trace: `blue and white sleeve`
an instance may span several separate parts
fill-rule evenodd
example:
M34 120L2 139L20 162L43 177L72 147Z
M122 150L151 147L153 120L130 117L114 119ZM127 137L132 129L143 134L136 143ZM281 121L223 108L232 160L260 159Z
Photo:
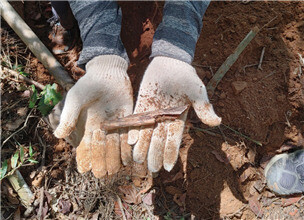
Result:
M83 43L83 48L78 61L78 65L83 68L85 64L93 58L100 55L116 55L120 56L129 62L127 54L120 37L121 27L122 13L116 1L101 1L96 0L92 1L69 1L70 6L79 26L81 38Z
M186 62L190 64L193 60L196 44L200 34L203 25L202 20L205 12L210 2L211 1L166 1L164 8L162 21L158 27L156 31L153 39L152 48L152 53L150 57L161 56L165 56L177 59Z

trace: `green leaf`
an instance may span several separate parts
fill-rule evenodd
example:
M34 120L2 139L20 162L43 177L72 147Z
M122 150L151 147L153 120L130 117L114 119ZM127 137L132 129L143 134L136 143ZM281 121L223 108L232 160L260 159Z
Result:
M23 164L24 160L24 147L22 146L20 146L20 160Z
M28 161L36 164L39 162L33 159L29 158Z
M51 86L50 84L46 85L45 89L41 92L41 98L39 101L38 106L38 110L43 114L41 115L46 116L53 108L62 98L61 94L56 91L57 87L57 86L55 83Z
M20 74L27 77L29 76L29 73L28 73L21 71L18 73Z
M29 154L31 158L33 155L33 150L31 144L29 147Z
M35 105L38 99L38 93L34 85L31 85L33 92L32 96L30 97L29 104L29 108L34 108Z
M23 66L19 64L20 65L15 66L17 65L13 65L12 69L13 67L13 71L14 70L18 72L19 72L23 71L24 67Z
M2 164L2 166L0 170L0 179L1 181L4 177L7 171L8 165L8 163L6 159Z
M16 168L19 156L19 152L17 150L14 155L11 159L11 166L12 168Z

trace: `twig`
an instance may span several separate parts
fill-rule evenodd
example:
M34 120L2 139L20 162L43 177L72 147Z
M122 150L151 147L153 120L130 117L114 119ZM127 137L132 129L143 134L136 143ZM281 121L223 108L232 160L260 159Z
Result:
M23 126L19 129L13 133L6 139L2 142L2 146L12 137L24 129L27 125L27 123L29 119L31 114L34 109L31 109L31 110L26 119Z
M251 141L260 146L262 146L262 143L259 141L257 141L239 132L235 130L224 124L220 124L222 125L235 133Z
M191 127L194 129L202 132L212 136L222 138L223 136L217 133L212 132L208 130L196 127ZM225 137L226 140L224 141L228 140L232 142L234 142L236 141L231 138L227 137Z
M258 66L259 71L260 70L262 70L262 67L261 67L263 60L265 51L265 47L263 47L260 58Z
M291 125L289 121L286 113L284 113L286 119L286 123L288 127L291 127Z
M12 186L19 196L23 205L26 207L29 207L33 201L34 196L29 187L25 181L21 174L17 169L13 174L7 177Z
M115 120L104 121L101 125L101 129L104 130L108 131L109 130L113 130L119 128L131 127L147 125L151 125L157 122L167 120L172 120L176 119L182 114L189 109L189 104L184 106L165 109L161 109L154 111L146 112L132 115L122 118Z
M37 136L40 143L43 147L42 158L41 164L41 168L43 168L45 164L45 157L46 149L46 145L42 140L38 134Z
M117 195L118 204L122 213L123 220L127 220L126 216L125 215L124 210L120 197Z
M1 114L2 113L16 106L19 102L23 101L23 99L20 99L13 104L12 105L5 108L1 110Z
M248 206L247 204L244 204L242 207L235 212L231 214L225 215L224 218L229 218L233 217L238 214Z
M262 80L267 78L275 73L277 71L273 71L261 79Z
M38 219L42 219L42 210L43 206L44 194L44 189L43 185L40 189L40 196L39 209L37 214L38 218Z
M253 67L253 66L257 66L260 64L256 63L258 64L252 64L246 65L243 67L243 71L245 75L246 73L246 68Z
M269 22L262 26L262 28L260 28L260 31L266 27L279 16L276 16L269 21Z
M210 81L207 86L207 89L210 95L210 97L212 96L215 90L215 89L221 80L225 75L230 68L235 62L246 47L256 35L259 31L258 27L254 27L241 42L235 50L225 61L217 71Z
M26 82L34 85L38 88L42 90L44 90L45 86L40 83L28 78L24 76L23 76L17 72L8 68L4 67L2 67L6 72Z

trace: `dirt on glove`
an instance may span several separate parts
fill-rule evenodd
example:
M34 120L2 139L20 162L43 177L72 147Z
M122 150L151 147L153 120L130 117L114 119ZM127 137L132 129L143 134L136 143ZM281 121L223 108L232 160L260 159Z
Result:
M55 139L45 125L38 120L41 116L35 111L37 118L30 118L30 125L14 138L23 145L32 144L38 152L41 145L37 133L47 145L45 163L49 171L45 174L40 186L33 187L31 183L38 174L37 167L25 167L20 170L33 191L37 193L42 185L46 183L45 194L60 195L60 204L70 204L61 209L48 213L52 218L93 217L107 218L115 216L121 217L122 213L116 196L108 192L117 190L116 185L134 184L138 189L146 187L153 189L142 197L142 204L127 203L133 201L139 202L138 198L131 200L130 196L138 194L133 189L122 197L127 199L121 201L128 219L152 215L171 218L189 218L193 215L200 219L252 219L256 217L294 219L303 215L303 200L291 198L288 204L267 189L263 172L266 163L277 152L286 149L291 150L295 147L303 147L304 113L304 79L298 53L304 56L304 2L261 2L247 1L221 2L213 1L205 13L203 30L199 39L193 64L200 78L206 85L216 71L253 27L258 26L262 30L247 47L219 84L211 100L216 112L223 120L223 125L218 128L210 129L202 125L192 110L186 127L178 163L171 172L161 171L153 181L153 185L149 185L145 169L139 166L136 177L129 168L124 168L127 175L122 178L116 178L117 183L107 187L90 175L79 175L75 170L75 153L71 147L61 140ZM150 61L149 57L154 32L161 21L163 3L147 2L120 2L123 12L122 31L121 36L131 61L128 72L131 79L136 97L143 73ZM19 108L26 106L27 93L17 89L17 84L6 79L1 83L2 121L3 131L1 136L6 137L13 132L8 125L22 117L17 114ZM13 2L28 24L51 51L53 44L49 38L50 28L46 21L50 16L49 5L45 2ZM82 46L79 41L73 49L56 57L76 81L85 73L76 64ZM31 78L43 84L54 82L40 62L34 56L28 56ZM8 157L14 147L14 141L4 145L2 155ZM265 51L261 68L258 67L263 47ZM21 206L14 204L15 209L7 209L8 214L13 213ZM2 199L2 202L11 205L14 200ZM48 211L51 205L47 202L43 209ZM1 37L3 41L7 38L3 31ZM3 21L2 29L9 29ZM38 214L34 210L30 216ZM14 36L11 30L9 36ZM9 50L16 51L16 47ZM9 198L15 198L12 194ZM23 100L14 105L19 100Z

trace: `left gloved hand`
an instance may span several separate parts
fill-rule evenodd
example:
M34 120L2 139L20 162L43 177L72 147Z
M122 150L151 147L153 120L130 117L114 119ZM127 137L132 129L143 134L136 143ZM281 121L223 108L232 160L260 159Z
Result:
M203 83L197 75L195 69L187 63L173 58L158 56L152 60L145 73L140 88L134 112L133 114L156 110L182 106L188 104L192 104L196 113L202 122L210 126L218 126L221 122L221 118L216 115L208 99L206 89ZM174 121L166 121L158 123L154 126L142 127L138 129L133 129L129 131L128 144L135 145L133 151L133 158L135 162L143 163L147 157L148 169L152 172L158 172L163 165L168 172L172 169L177 160L186 118L187 118L187 110L180 118Z
M127 74L128 62L120 56L114 55L100 55L89 61L86 65L86 74L81 78L77 82L68 92L60 118L60 122L54 133L57 138L63 138L70 137L75 142L81 138L81 140L76 150L76 157L78 172L83 173L92 170L93 174L98 178L104 177L106 174L111 175L119 171L122 160L124 166L131 160L131 148L127 143L127 131L117 130L106 132L100 130L101 123L106 120L113 120L120 117L124 117L132 113L133 103L133 99L131 83Z

